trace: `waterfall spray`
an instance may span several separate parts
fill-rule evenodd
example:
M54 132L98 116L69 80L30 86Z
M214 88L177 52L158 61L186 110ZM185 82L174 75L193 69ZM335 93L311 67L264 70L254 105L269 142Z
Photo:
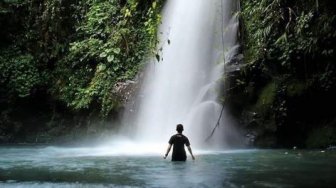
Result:
M163 23L160 29L159 33L162 44L162 61L158 63L153 62L148 64L142 87L136 100L139 105L133 115L125 115L126 127L132 127L127 131L136 142L146 144L151 143L166 144L170 136L175 133L175 126L179 123L184 124L185 134L189 136L192 145L200 148L204 146L204 141L211 133L210 145L227 146L226 138L229 134L231 138L236 134L231 125L221 104L217 102L219 93L221 89L218 84L224 73L225 62L229 62L236 52L237 46L237 36L238 21L233 15L235 7L233 0L213 0L209 1L199 0L168 0L163 11ZM211 134L213 126L219 124L224 126L217 127L217 131ZM219 114L222 117L218 120Z

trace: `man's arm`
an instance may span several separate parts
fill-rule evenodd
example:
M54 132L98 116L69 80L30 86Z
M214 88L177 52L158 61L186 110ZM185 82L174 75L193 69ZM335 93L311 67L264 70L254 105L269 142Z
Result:
M169 144L165 155L163 158L166 159L171 149L171 146L173 145Z
M195 158L192 152L192 150L190 146L191 145L187 146L189 152L192 157L193 160L195 160Z

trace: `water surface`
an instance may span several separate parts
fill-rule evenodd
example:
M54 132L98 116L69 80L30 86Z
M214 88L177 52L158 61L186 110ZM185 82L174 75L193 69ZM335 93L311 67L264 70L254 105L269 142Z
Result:
M172 162L168 160L163 160L159 154L139 154L135 155L119 154L106 152L105 154L96 148L65 148L36 146L32 147L14 147L0 147L0 187L336 187L336 152L306 151L266 150L233 150L218 152L196 152L197 160L184 162Z

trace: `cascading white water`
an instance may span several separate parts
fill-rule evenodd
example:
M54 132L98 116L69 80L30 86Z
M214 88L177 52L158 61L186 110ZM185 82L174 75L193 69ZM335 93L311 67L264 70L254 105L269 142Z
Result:
M171 135L175 133L176 124L182 123L185 128L184 132L189 138L194 146L202 146L216 124L222 107L218 100L218 96L221 92L218 83L224 72L224 62L228 62L233 55L236 54L237 45L236 40L238 24L237 18L233 15L237 5L234 0L168 0L163 11L163 23L160 29L159 36L161 40L162 51L161 55L162 59L159 63L155 62L149 63L146 71L146 75L137 102L139 105L135 113L135 118L126 114L127 124L131 127L132 137L137 143L157 143L159 144L166 143ZM225 135L231 135L235 134L226 118L224 113L219 126L211 140L212 145L218 143L222 146L225 146Z

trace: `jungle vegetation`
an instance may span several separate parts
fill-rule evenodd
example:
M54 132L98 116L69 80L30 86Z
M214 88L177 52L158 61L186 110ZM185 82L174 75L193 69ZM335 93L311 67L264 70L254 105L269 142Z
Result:
M133 79L142 67L145 59L154 53L157 41L156 35L158 26L161 20L160 12L163 2L158 0L0 0L0 7L0 136L4 136L6 141L21 139L26 140L25 136L32 132L41 132L58 127L62 129L68 129L77 125L82 126L80 121L89 121L77 116L89 117L96 116L100 119L106 119L115 113L121 105L120 94L114 89L118 83Z
M230 81L234 89L228 92L228 102L232 113L240 119L241 124L245 126L254 144L266 147L291 147L295 146L306 147L326 147L336 144L336 111L332 110L336 104L336 66L335 62L336 28L335 1L329 0L299 0L295 1L283 0L242 0L240 16L241 24L240 38L244 57L243 68L238 72L234 73Z
M0 143L17 142L51 142L55 138L70 134L70 139L95 132L99 129L109 129L114 124L104 123L112 119L116 119L123 106L123 93L118 90L119 86L129 80L134 80L144 65L146 59L151 56L161 59L157 51L157 29L161 19L160 13L164 0L0 0ZM230 112L238 121L252 145L264 147L304 147L323 148L336 144L336 101L336 68L335 59L336 17L335 12L336 2L332 0L241 0L241 9L238 13L240 21L241 65L240 70L225 76L231 88L225 94L225 102Z

